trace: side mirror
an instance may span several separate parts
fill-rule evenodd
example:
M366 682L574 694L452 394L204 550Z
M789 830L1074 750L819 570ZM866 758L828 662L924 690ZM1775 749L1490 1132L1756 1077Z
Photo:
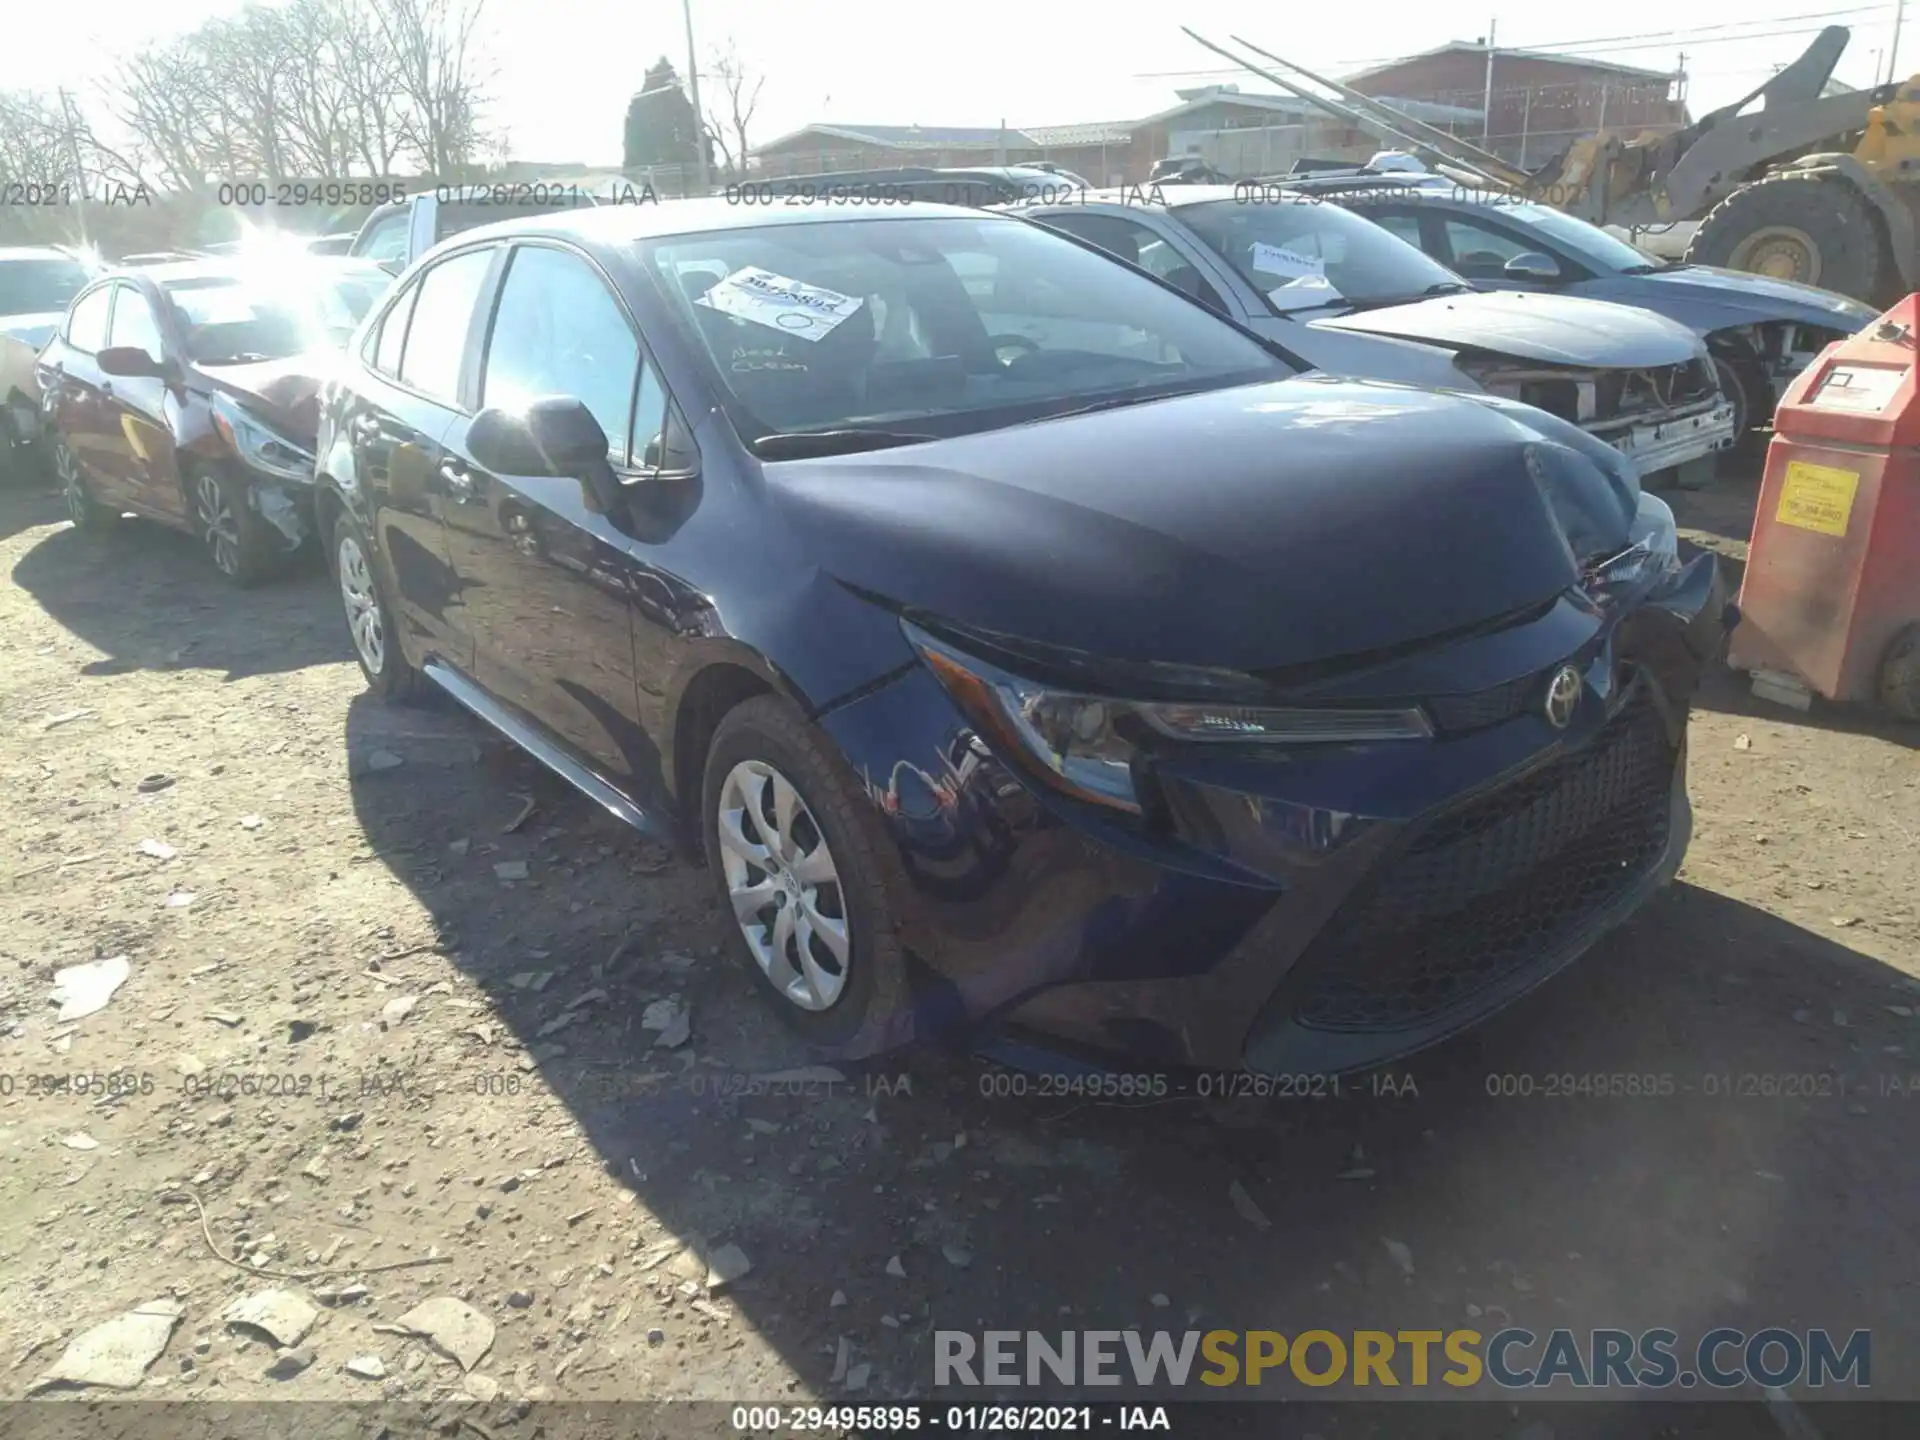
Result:
M1505 276L1515 279L1549 281L1561 278L1561 267L1552 257L1540 252L1525 252L1507 261L1503 268Z
M112 346L98 352L96 362L100 370L107 375L125 378L152 378L171 380L173 373L172 368L143 349L130 346Z
M518 413L491 406L476 416L468 429L467 448L474 461L485 469L503 475L573 476L581 481L593 509L602 514L618 514L623 493L608 461L609 442L602 427L583 402L572 396L549 396L539 398Z
M577 475L594 462L606 463L610 443L597 420L582 402L568 395L537 398L521 413L490 406L475 417L468 431L468 447L474 460L486 469L503 475Z

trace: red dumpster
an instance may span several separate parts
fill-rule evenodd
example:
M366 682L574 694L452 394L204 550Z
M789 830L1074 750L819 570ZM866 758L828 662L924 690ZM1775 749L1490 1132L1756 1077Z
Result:
M1777 409L1739 602L1743 622L1734 633L1729 663L1753 675L1755 693L1806 708L1814 692L1837 702L1880 702L1906 718L1920 718L1920 373L1920 295L1911 295L1855 335L1834 343L1792 383Z

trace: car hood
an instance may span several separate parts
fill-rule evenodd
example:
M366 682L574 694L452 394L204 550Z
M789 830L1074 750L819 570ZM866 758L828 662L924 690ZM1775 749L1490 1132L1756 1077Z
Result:
M319 392L338 367L339 355L332 350L317 350L282 359L241 364L196 367L196 373L209 388L229 394L287 437L311 448L317 437Z
M1334 659L1418 642L1499 619L1553 598L1577 580L1576 554L1623 547L1636 496L1573 449L1550 442L1523 422L1529 411L1416 388L1305 376L875 452L764 465L770 503L807 556L838 581L890 604L968 627L1112 659L1256 670Z
M1653 293L1751 309L1753 321L1780 319L1854 331L1877 317L1878 311L1849 297L1810 285L1712 266L1687 264L1623 278L1651 287Z
M0 316L0 337L22 342L32 347L37 353L57 331L65 312L43 313Z
M1701 341L1685 326L1646 311L1602 301L1520 292L1464 292L1314 321L1315 327L1365 332L1553 364L1593 367L1641 368L1686 363L1702 354Z

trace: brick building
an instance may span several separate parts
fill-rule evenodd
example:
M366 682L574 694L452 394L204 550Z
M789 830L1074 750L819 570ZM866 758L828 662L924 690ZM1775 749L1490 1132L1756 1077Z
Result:
M1581 57L1496 47L1493 51L1491 113L1487 148L1529 169L1539 166L1577 137L1604 129L1632 134L1673 130L1688 123L1683 76ZM1487 95L1487 48L1479 41L1456 42L1347 77L1344 83L1361 92L1391 102L1393 96L1481 110ZM1469 128L1459 132L1479 143L1482 136Z

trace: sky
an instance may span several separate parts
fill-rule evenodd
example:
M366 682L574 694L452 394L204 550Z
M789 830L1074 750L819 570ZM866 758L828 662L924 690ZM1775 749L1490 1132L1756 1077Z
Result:
M834 0L830 7L779 0L691 0L707 110L724 99L705 74L714 53L731 42L750 72L766 77L749 137L760 143L809 123L1015 126L1137 119L1176 104L1175 89L1223 81L1270 89L1192 42L1178 28L1183 23L1218 41L1234 33L1319 72L1337 75L1454 40L1476 41L1493 24L1495 45L1562 50L1668 71L1685 51L1694 114L1738 98L1799 53L1823 24L1847 24L1854 34L1836 76L1856 86L1872 83L1893 37L1895 3L1847 5L1846 0L1704 0L1683 9L1667 0L1623 0L1575 13L1534 5L1480 15L1407 0L1378 0L1364 7L1281 7L1259 0L1196 0L1124 11L1077 1L987 0L925 8L892 0ZM646 67L664 53L685 73L689 46L679 0L486 0L485 20L494 76L488 123L506 132L512 159L617 166L623 110ZM82 8L19 0L0 59L0 88L96 90L127 50L240 8L240 0L92 0ZM1907 74L1920 69L1920 34L1901 35Z

